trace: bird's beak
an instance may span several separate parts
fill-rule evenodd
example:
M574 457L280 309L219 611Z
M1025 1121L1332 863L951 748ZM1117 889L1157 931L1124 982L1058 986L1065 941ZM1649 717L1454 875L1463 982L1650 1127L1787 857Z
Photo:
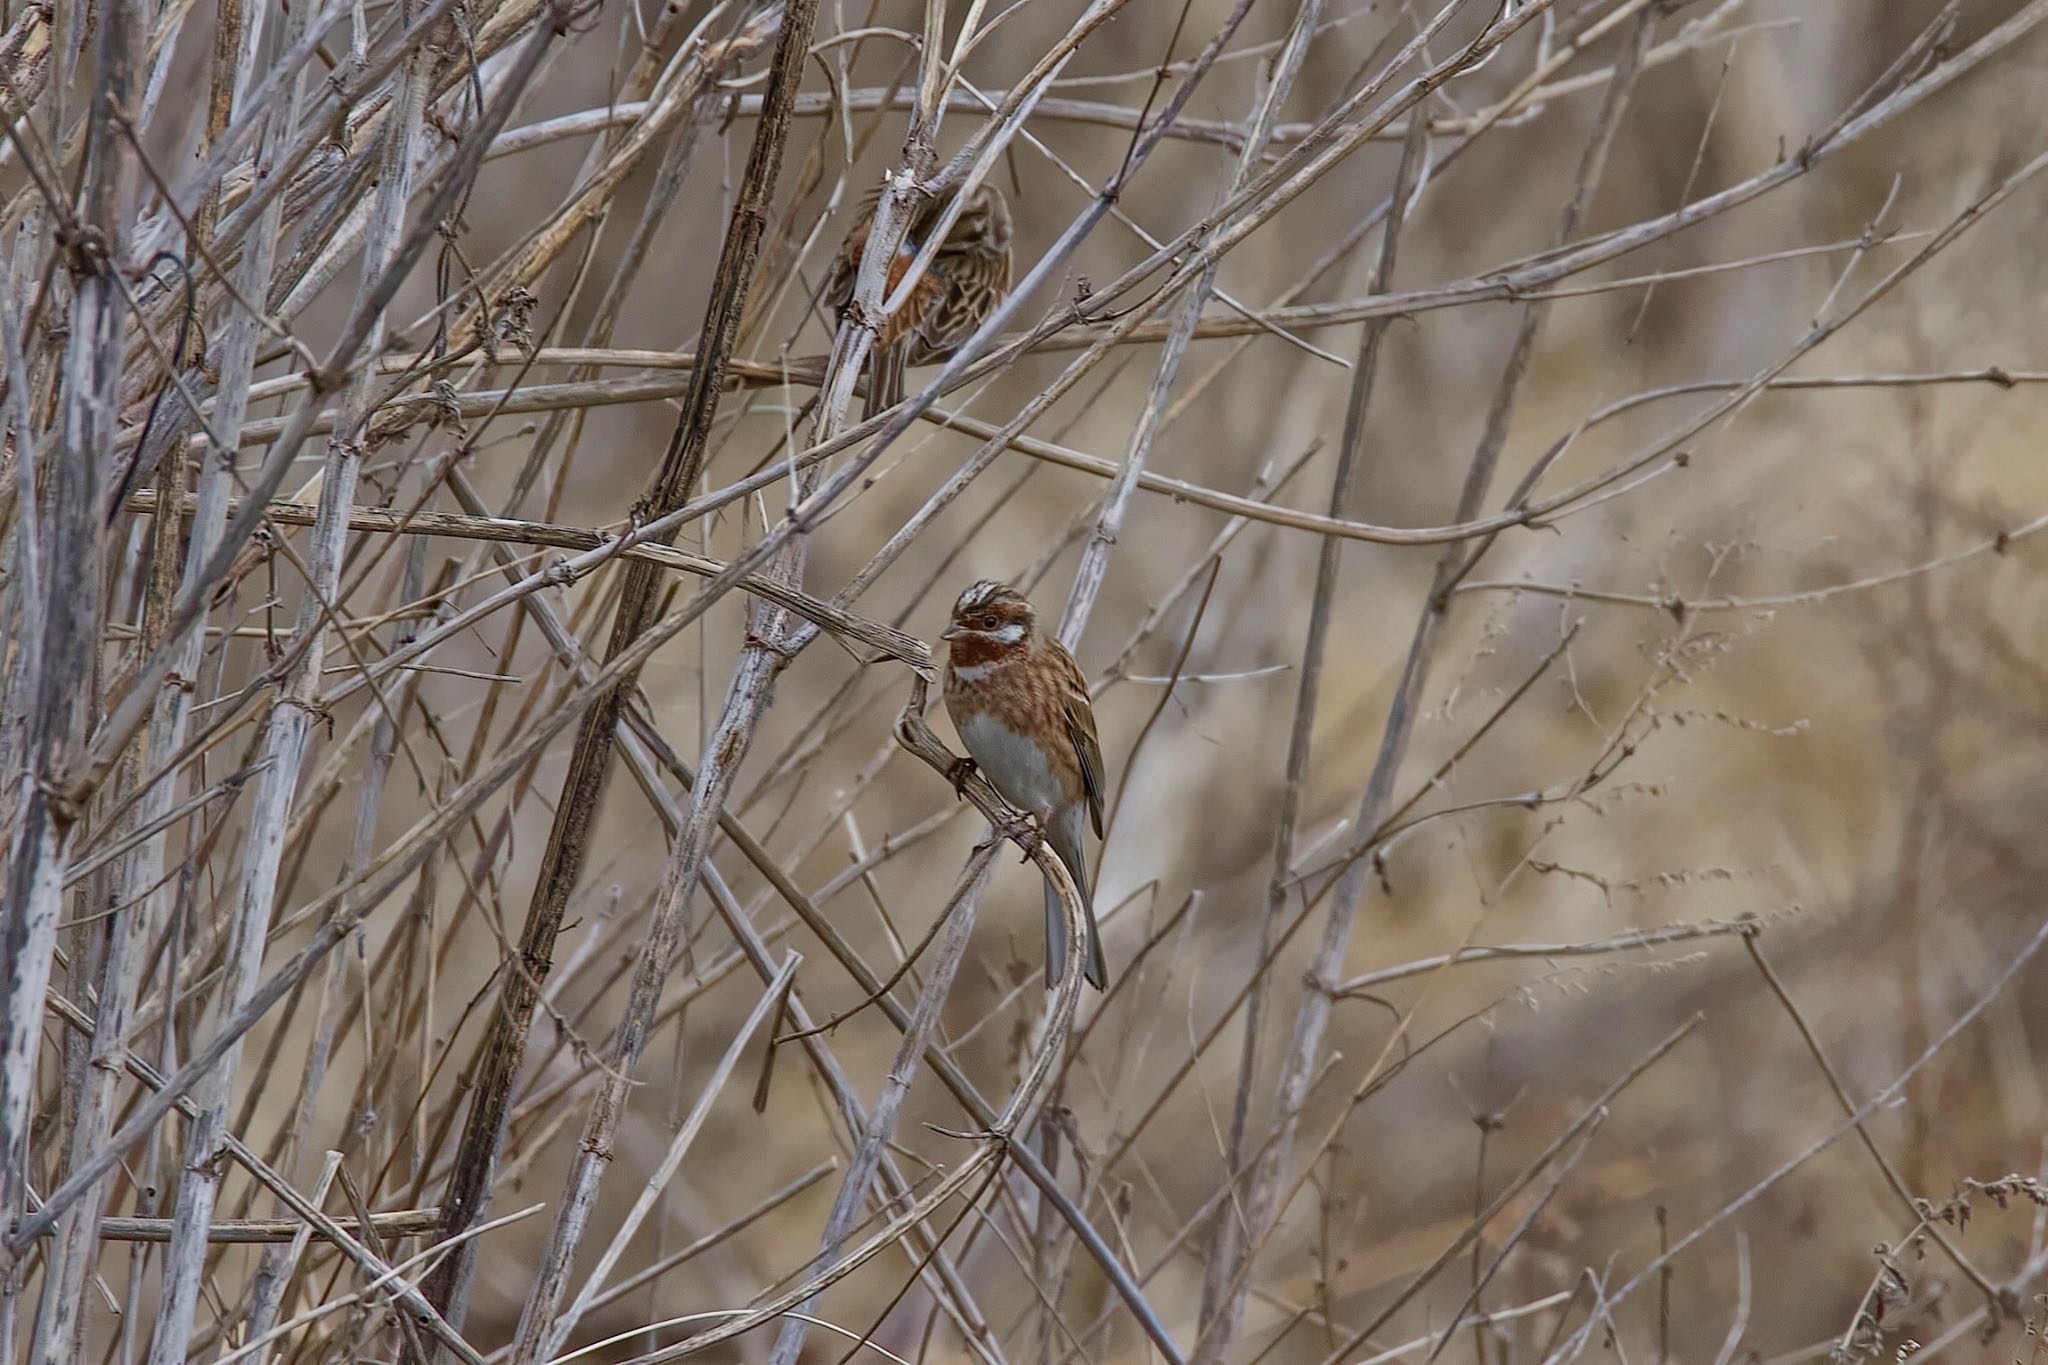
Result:
M959 638L966 633L957 623L951 623L943 630L939 638L943 641L951 641Z

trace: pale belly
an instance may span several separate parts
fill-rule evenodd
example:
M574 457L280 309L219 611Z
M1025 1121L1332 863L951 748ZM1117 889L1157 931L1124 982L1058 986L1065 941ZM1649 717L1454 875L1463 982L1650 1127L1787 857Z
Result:
M1066 800L1058 776L1046 761L1039 746L983 714L955 724L966 747L984 775L1009 803L1028 813L1045 813L1058 809Z

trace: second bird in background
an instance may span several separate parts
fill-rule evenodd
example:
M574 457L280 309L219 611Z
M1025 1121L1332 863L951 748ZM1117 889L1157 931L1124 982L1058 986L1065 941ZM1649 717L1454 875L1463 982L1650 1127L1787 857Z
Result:
M961 594L942 638L951 645L942 683L946 708L973 762L1006 801L1040 821L1046 841L1067 868L1079 892L1088 922L1083 975L1100 991L1107 983L1094 910L1083 836L1090 825L1101 839L1106 782L1086 681L1074 659L1057 640L1039 632L1033 607L1020 593L1000 583L982 579ZM1064 977L1067 946L1066 925L1059 897L1049 880L1045 890L1048 986Z
M1001 304L1011 288L1011 215L1003 194L985 184L973 191L910 297L881 325L870 359L867 412L871 415L902 400L906 368L948 359ZM840 318L852 301L857 275L880 196L879 188L864 199L833 264L822 299ZM951 200L937 198L922 205L890 266L884 296L893 294L928 238L937 228Z

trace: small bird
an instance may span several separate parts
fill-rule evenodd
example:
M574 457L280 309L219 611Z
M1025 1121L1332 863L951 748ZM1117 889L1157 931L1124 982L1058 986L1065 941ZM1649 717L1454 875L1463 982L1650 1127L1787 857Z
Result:
M984 185L974 190L911 296L886 321L870 355L867 412L871 415L902 400L905 369L949 358L980 327L1009 294L1012 278L1010 210L1004 197L994 186ZM824 302L841 318L853 300L856 279L881 192L879 188L864 199L836 257L823 294ZM884 296L894 292L930 234L936 230L949 201L927 201L910 226L889 269Z
M969 767L978 767L1003 798L1038 822L1042 833L1071 875L1086 910L1088 936L1084 976L1098 990L1105 988L1106 976L1083 845L1086 824L1102 838L1105 781L1102 757L1084 675L1068 651L1055 639L1038 633L1034 609L1023 595L1001 583L981 579L960 594L942 638L951 646L942 684L946 708L968 752L953 776L957 788ZM1064 914L1057 894L1049 880L1045 892L1048 983L1063 977L1067 947Z

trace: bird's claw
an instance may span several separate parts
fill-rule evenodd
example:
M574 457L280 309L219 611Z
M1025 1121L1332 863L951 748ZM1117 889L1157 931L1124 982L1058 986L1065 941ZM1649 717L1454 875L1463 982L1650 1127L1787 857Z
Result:
M1001 831L1003 837L1015 840L1023 850L1020 864L1029 863L1044 841L1044 825L1042 820L1034 814L1026 813L1005 824Z
M946 774L956 793L956 800L963 799L965 782L979 767L972 757L958 757L950 764Z

